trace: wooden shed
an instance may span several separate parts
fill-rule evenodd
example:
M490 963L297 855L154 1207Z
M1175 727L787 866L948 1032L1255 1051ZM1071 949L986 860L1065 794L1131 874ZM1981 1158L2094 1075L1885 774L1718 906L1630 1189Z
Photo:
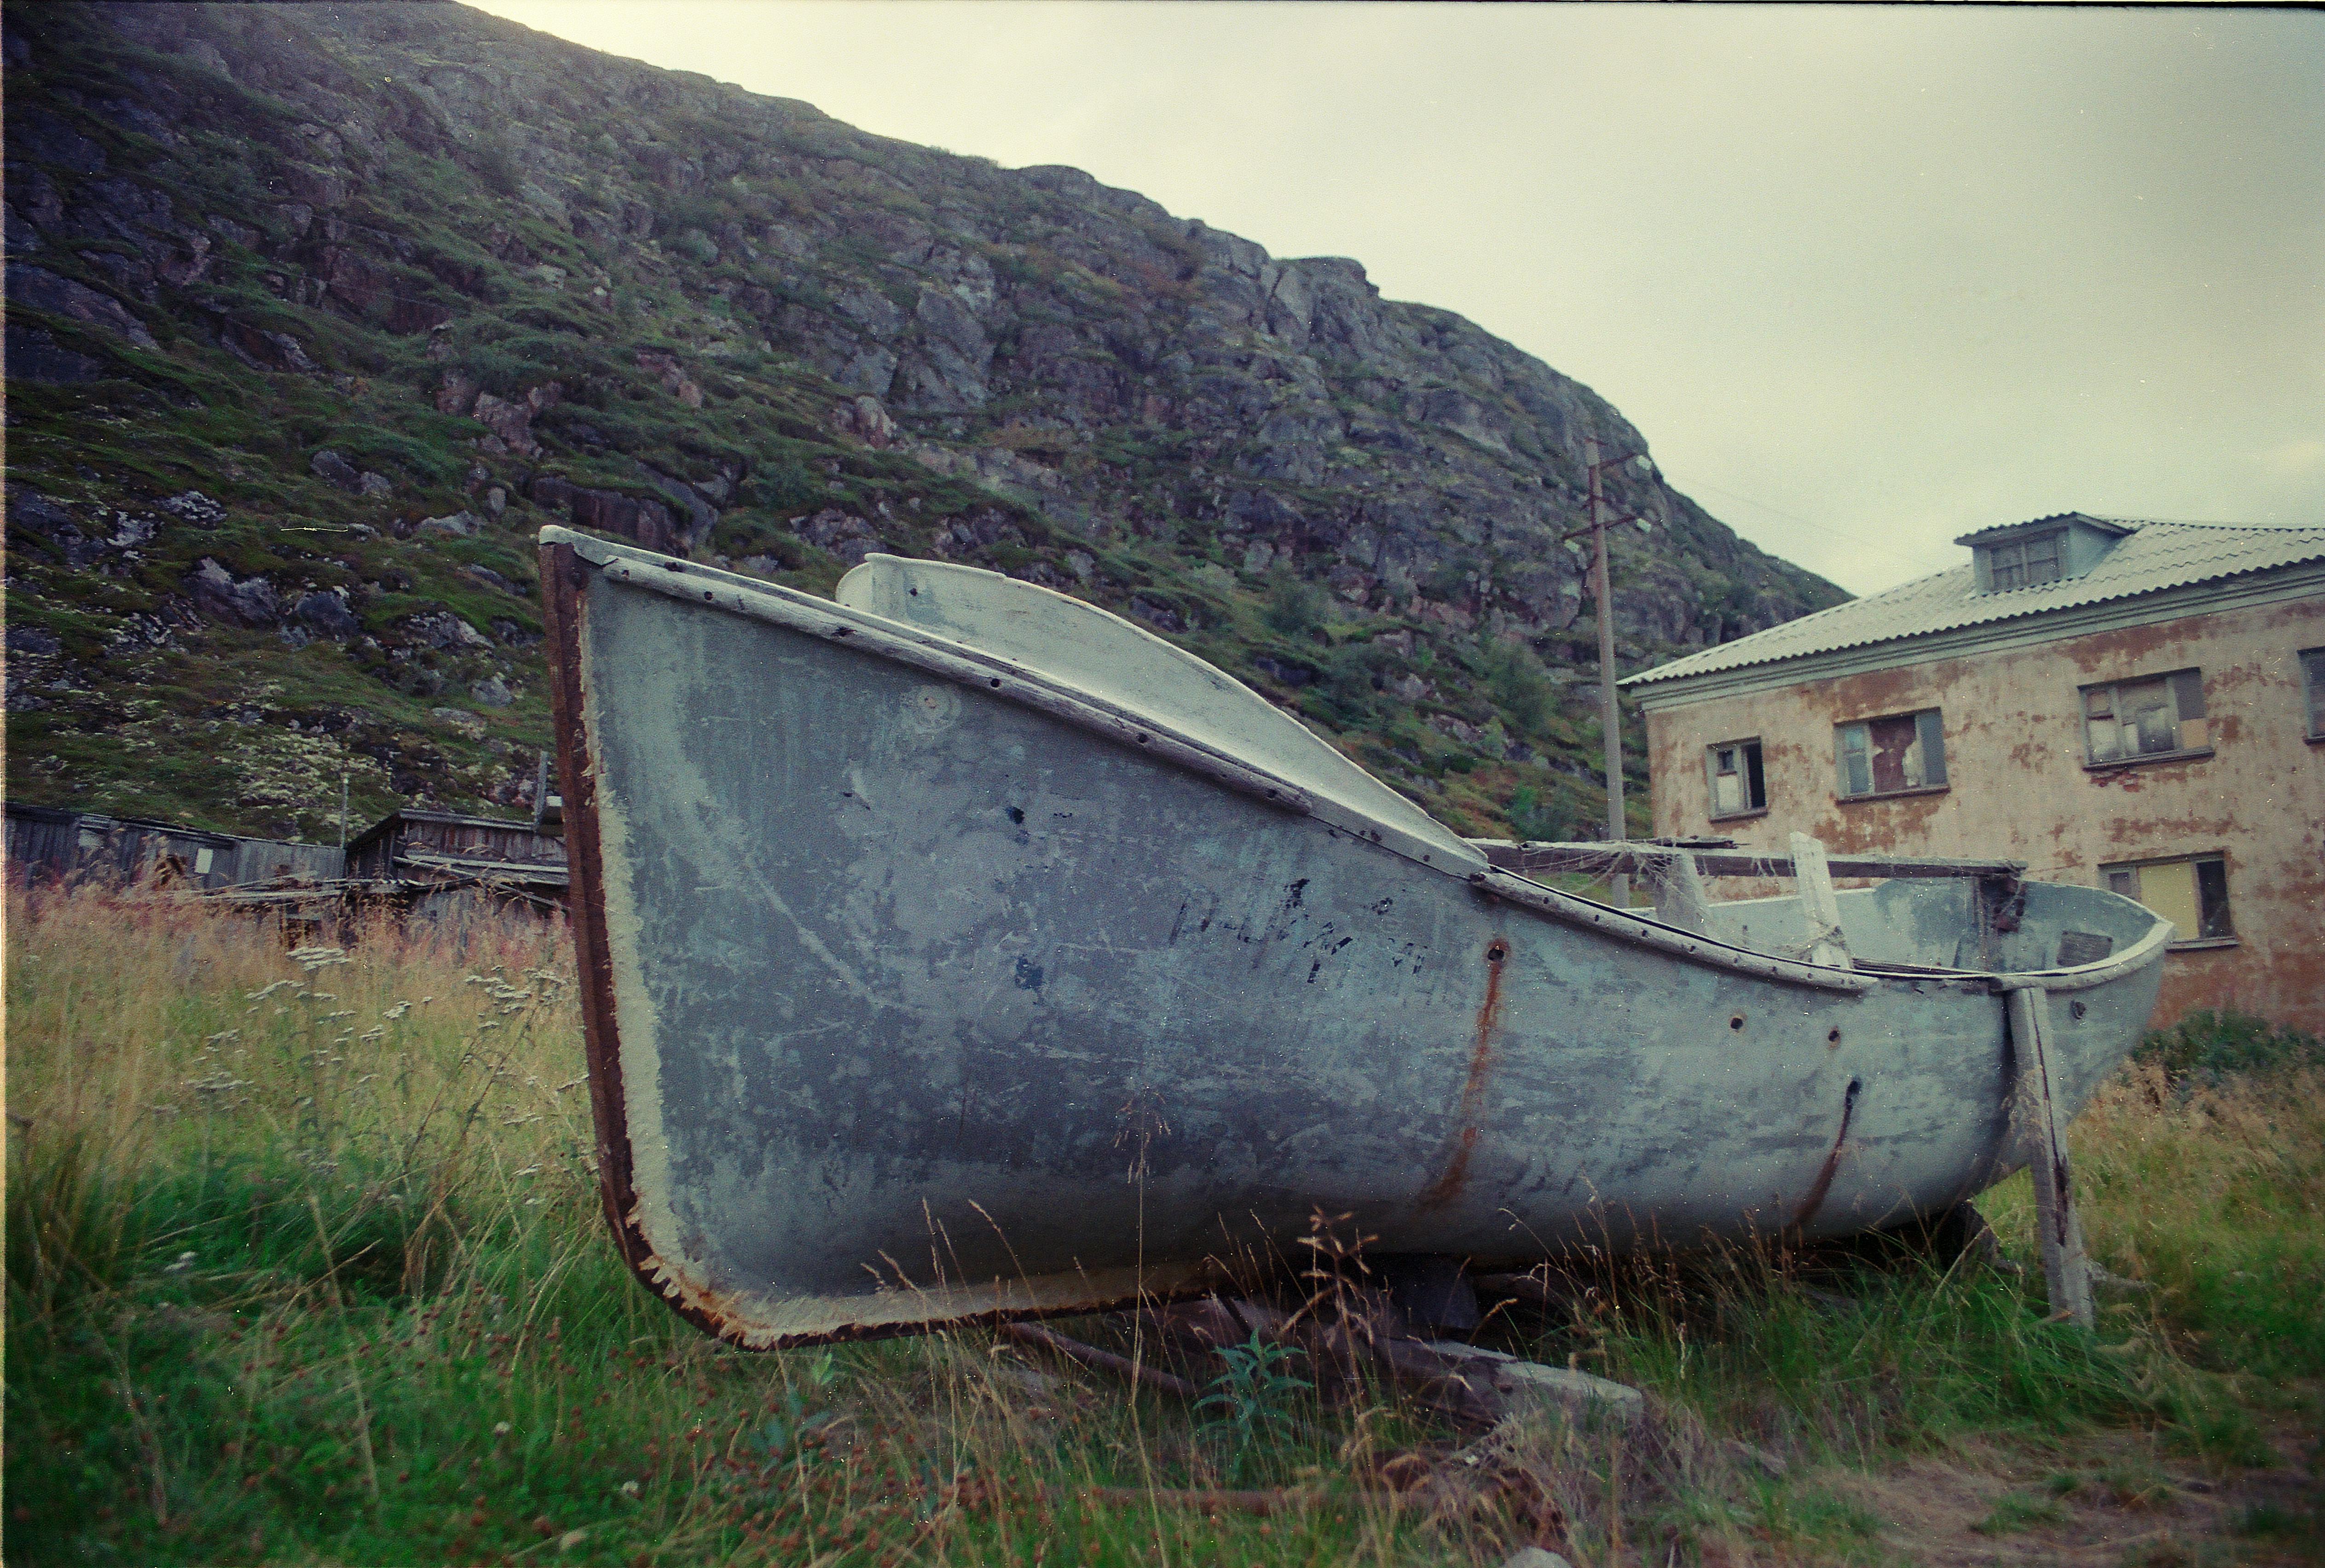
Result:
M280 880L327 881L342 875L342 853L336 846L248 838L150 820L32 806L12 801L5 806L8 875L22 885L37 881L87 881L115 886L168 884L212 890Z
M442 884L446 889L483 887L545 905L562 906L568 882L562 834L529 819L498 819L404 808L388 815L349 844L347 853L347 877L373 883Z

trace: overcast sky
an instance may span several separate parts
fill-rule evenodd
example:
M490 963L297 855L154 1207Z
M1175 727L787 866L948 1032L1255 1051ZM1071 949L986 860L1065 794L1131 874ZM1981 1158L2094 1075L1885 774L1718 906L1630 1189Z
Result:
M1093 0L488 0L484 8L592 47L807 102L866 130L1019 165L1068 163L1285 254L1355 256L1387 296L1453 309L1608 397L1645 435L1671 482L1750 539L1861 594L1960 562L1954 535L2058 511L2250 522L2325 522L2325 16L2315 13L1713 6L1100 4Z

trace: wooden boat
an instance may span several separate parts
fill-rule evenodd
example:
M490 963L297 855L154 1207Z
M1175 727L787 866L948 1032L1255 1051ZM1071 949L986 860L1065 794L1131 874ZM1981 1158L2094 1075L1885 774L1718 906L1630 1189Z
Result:
M1379 1250L1519 1267L1561 1249L1766 1234L1834 1235L1937 1213L2024 1163L2013 1093L2040 1066L2045 1116L2070 1114L2135 1043L2154 1001L2169 923L2100 890L2018 881L2012 866L1836 859L1834 871L1887 879L1857 891L1626 912L1560 891L1532 875L1616 856L1683 894L1718 857L1665 848L1477 844L1449 831L1244 686L1118 617L1033 586L951 565L873 556L844 578L836 603L553 527L541 541L597 1148L608 1220L640 1275L699 1326L751 1347L911 1331L979 1315L1060 1312L1206 1289L1238 1258L1292 1255L1317 1215L1344 1216ZM1790 862L1729 853L1748 872L1791 873Z

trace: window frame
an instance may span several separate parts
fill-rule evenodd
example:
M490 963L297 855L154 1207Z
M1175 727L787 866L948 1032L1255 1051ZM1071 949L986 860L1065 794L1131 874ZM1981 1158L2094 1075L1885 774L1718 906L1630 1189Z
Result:
M2098 869L2100 888L2134 899L2150 909L2136 891L2139 873L2151 869L2185 865L2191 867L2192 887L2198 902L2199 934L2180 936L2168 945L2167 952L2227 948L2241 945L2234 922L2233 901L2228 884L2226 852L2215 850L2123 862L2102 862ZM2205 892L2204 867L2218 868L2219 931L2213 935L2203 935ZM2127 875L2133 879L2133 890L2126 892L2117 885L2117 879Z
M2325 646L2296 650L2296 665L2302 678L2305 706L2305 739L2311 743L2325 743Z
M1730 822L1765 816L1769 812L1765 778L1765 751L1759 735L1711 742L1704 748L1707 787L1707 820L1713 823ZM1730 748L1749 754L1740 758L1739 778L1747 804L1739 809L1723 812L1719 807L1717 763L1718 753ZM1756 774L1759 786L1757 801L1751 799L1753 781Z
M1945 752L1941 706L1930 707L1875 715L1834 724L1836 774L1835 800L1843 804L1944 793L1950 789L1950 778ZM1922 782L1886 790L1878 789L1874 765L1875 750L1872 745L1872 725L1897 719L1911 719L1915 724L1915 743L1922 748ZM1851 731L1863 731L1866 743L1861 751L1868 789L1861 792L1848 792L1850 752L1847 741ZM1935 781L1930 781L1933 760Z
M2200 667L2187 667L2153 674L2085 684L2077 687L2077 721L2086 771L2108 772L2132 767L2200 760L2214 755ZM2103 759L2094 754L2091 738L2091 703L2095 693L2107 693L2110 719L2121 729L2121 690L2162 683L2172 699L2174 715L2174 745L2171 750L2119 754ZM2191 723L2204 725L2202 739L2195 746L2187 744Z
M1982 591L1992 593L2012 592L2064 580L2066 576L2067 556L2066 529L2060 528L1999 540L1979 547ZM2029 553L2035 546L2048 546L2050 575L2037 578L2028 575ZM2005 566L2018 579L2005 584L2001 580ZM2005 551L2011 558L2005 563Z

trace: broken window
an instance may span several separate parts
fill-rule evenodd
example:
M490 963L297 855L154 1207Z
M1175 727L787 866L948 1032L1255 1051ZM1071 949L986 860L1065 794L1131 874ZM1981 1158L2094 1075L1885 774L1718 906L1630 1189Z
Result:
M1751 814L1767 808L1761 743L1757 739L1722 742L1707 748L1707 764L1709 784L1710 817L1716 820L1722 817Z
M2224 856L2214 854L2171 860L2101 866L2101 873L2108 890L2136 900L2173 923L2176 928L2174 944L2233 940L2235 934L2230 917Z
M2303 650L2298 655L2304 681L2307 706L2307 733L2310 738L2325 739L2325 647Z
M2200 669L2188 669L2146 679L2084 687L2081 692L2089 763L2101 764L2157 755L2206 750L2209 741Z
M1948 784L1940 709L1930 709L1842 724L1837 728L1839 794L1845 798L1943 788Z
M1987 547L1990 591L2001 592L2057 580L2061 576L2061 533L2054 532Z

